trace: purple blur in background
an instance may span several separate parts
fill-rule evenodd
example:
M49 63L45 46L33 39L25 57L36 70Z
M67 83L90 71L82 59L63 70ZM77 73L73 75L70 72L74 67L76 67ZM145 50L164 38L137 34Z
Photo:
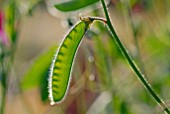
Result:
M1 40L2 44L7 45L8 44L8 40L4 30L3 27L3 21L4 15L3 17L3 13L0 9L0 42Z

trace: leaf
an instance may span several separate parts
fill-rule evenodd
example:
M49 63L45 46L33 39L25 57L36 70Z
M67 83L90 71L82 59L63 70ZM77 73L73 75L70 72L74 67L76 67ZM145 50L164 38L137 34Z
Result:
M48 81L49 67L46 71L46 74L45 72L44 76L41 77L40 82L40 87L41 99L42 101L46 101L48 98Z
M17 39L17 31L15 26L16 22L15 24L16 20L17 22L16 17L17 5L15 0L11 0L7 6L6 5L5 12L5 16L6 20L5 27L7 33L7 37L13 42L11 43L15 43Z
M65 12L74 11L82 8L90 5L95 3L99 1L100 0L70 0L72 1L62 3L60 4L56 4L55 7L59 10Z
M103 19L92 18L88 17L90 18L86 18L80 19L83 21L81 21L76 25L75 25L64 39L59 48L58 49L58 50L53 61L50 73L49 84L49 97L51 101L51 105L55 104L56 103L60 103L64 99L67 92L68 86L69 88L69 83L71 78L70 74L71 74L72 67L76 52L85 33L91 23L95 20L101 20Z
M48 51L42 54L38 57L35 60L33 64L32 64L24 75L23 80L21 82L21 86L23 90L29 89L35 87L39 87L43 85L44 79L46 80L48 75L49 70L51 62L52 59L55 53L56 47L55 45L55 47L51 47Z

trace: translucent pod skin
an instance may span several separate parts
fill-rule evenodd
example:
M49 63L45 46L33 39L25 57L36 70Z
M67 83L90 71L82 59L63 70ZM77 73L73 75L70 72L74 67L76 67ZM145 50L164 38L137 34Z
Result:
M58 49L51 66L49 82L49 96L51 103L51 105L58 103L60 103L65 98L70 81L71 77L70 74L71 74L73 62L79 45L80 45L82 39L86 31L89 27L89 26L93 21L94 20L86 19L85 22L82 18L81 21L73 27L66 37L65 37L63 41Z

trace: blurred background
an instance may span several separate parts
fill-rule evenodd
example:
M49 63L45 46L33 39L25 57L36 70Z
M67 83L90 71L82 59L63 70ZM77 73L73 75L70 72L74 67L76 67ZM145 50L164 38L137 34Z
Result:
M48 97L48 77L50 65L57 48L70 29L80 20L79 17L94 16L105 18L101 4L95 0L13 0L0 0L0 81L1 79L0 105L2 114L88 114L163 114L162 110L154 100L148 93L136 77L129 65L118 48L116 43L112 40L106 25L100 22L95 22L85 35L76 55L74 66L72 72L72 78L66 99L60 104L51 106ZM156 92L167 104L170 108L170 20L170 0L109 0L106 1L112 21L118 35L128 50L132 57ZM71 5L73 1L74 5Z

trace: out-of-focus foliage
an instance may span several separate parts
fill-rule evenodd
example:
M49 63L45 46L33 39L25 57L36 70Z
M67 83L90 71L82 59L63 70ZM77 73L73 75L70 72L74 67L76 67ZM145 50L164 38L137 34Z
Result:
M48 96L48 89L47 91L48 86L47 79L48 81L49 71L51 66L50 66L52 62L52 60L54 56L55 52L57 48L56 47L52 47L52 48L47 51L47 52L42 54L33 61L32 65L29 66L29 68L24 75L21 83L21 86L24 91L28 89L34 88L37 87L41 88L41 93L42 93L41 95L43 100L46 100Z

